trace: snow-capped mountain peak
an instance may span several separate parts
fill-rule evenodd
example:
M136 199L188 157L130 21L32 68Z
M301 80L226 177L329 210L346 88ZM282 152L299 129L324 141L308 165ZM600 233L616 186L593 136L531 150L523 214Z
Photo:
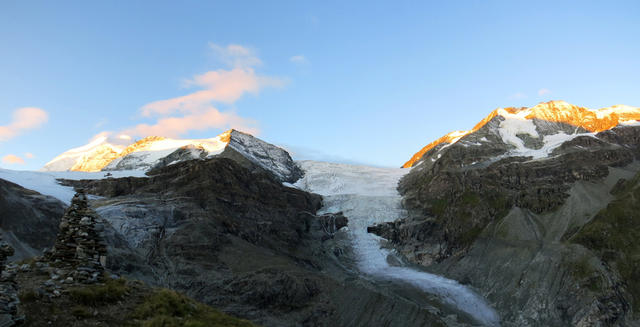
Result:
M549 101L527 108L516 108L512 107L495 109L472 129L467 131L456 131L448 134L430 143L415 154L402 166L406 168L414 166L430 151L435 148L442 149L447 146L469 138L473 134L484 128L490 128L502 143L507 144L512 150L507 154L516 155L531 156L535 158L545 157L554 149L563 143L578 136L605 131L620 125L637 124L640 119L640 108L624 105L618 105L594 110L570 104L564 101ZM526 144L526 137L534 141L528 142L537 144L532 148ZM481 145L480 138L468 144ZM481 138L486 140L486 136Z
M41 170L46 171L99 171L111 161L118 157L125 147L121 145L114 144L109 142L107 136L99 136L86 145L71 149L54 158L45 165Z
M283 181L295 181L301 174L299 169L285 150L242 132L231 129L215 137L206 139L174 139L155 136L146 137L126 146L122 146L109 143L107 137L97 138L85 146L72 149L60 155L45 165L42 170L47 171L82 171L89 172L104 171L147 170L157 167L166 166L179 162L187 160L210 158L221 154L229 147L250 161L272 173L279 179Z

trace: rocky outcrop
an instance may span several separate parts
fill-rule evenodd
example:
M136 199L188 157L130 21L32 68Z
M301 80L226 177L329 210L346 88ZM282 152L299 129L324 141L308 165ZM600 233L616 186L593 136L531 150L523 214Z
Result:
M525 124L536 129L519 134L505 127L505 117L495 115L452 143L435 145L421 156L412 170L401 182L399 187L409 218L371 227L369 231L386 238L410 261L424 266L429 270L471 285L480 290L500 313L502 325L515 326L564 325L589 326L620 326L637 323L634 305L632 270L626 270L624 264L614 264L610 256L622 263L630 257L620 245L612 246L615 232L610 221L608 234L590 227L603 215L598 213L615 197L608 191L623 188L620 178L631 179L639 169L640 147L640 127L634 125L613 127L623 119L616 116L615 124L599 116L571 107L583 114L581 124L573 125L577 118L555 114L553 119L543 120L540 111ZM552 137L560 137L560 141L552 145ZM588 238L584 236L587 229L592 232ZM595 128L598 133L587 133ZM592 241L595 234L599 241Z
M107 267L110 271L181 291L201 301L265 326L404 326L410 321L439 325L443 320L431 304L423 300L407 300L390 290L381 290L372 282L361 278L355 269L345 269L350 259L346 254L350 243L337 237L335 232L349 223L343 214L315 215L323 202L320 196L285 186L270 173L235 152L225 150L225 157L183 162L152 170L146 178L123 178L92 181L64 181L101 198L91 201L91 206L108 223L102 234L108 245Z
M6 269L7 259L14 254L13 248L0 237L0 326L4 326L9 327L18 324L24 320L24 317L20 316L18 312L18 306L20 303L18 296L18 287L15 281L15 271Z
M473 137L491 130L498 133L492 133L503 138L512 132L518 133L523 142L538 141L537 144L529 144L529 148L539 149L542 145L540 136L562 133L569 135L580 133L596 133L609 130L624 123L640 121L640 108L620 105L594 110L570 104L563 101L549 101L530 108L499 108L493 111L470 130L466 131L454 131L430 143L415 154L402 166L406 168L413 167L421 162L431 150L438 150L451 144L456 143L463 138L478 146L478 141L490 142L495 147L498 142L487 135L480 137ZM501 122L510 119L515 119L525 124L516 123L516 129L506 128L499 130ZM533 135L528 135L527 132L533 132ZM535 126L533 131L528 128ZM527 126L530 121L533 125ZM525 127L518 131L519 127ZM513 146L509 145L505 150Z
M612 280L617 284L611 285L611 280L603 279L588 263L579 272L580 282L587 287L600 292L609 288L616 290L606 300L607 307L613 307L618 310L602 310L608 322L615 322L617 317L631 310L634 318L640 317L640 232L638 228L640 221L640 173L628 179L619 179L610 192L616 197L591 220L572 234L566 235L566 239L572 243L582 245L596 254L602 264L612 273L617 274Z
M279 181L293 183L303 176L303 172L292 159L288 152L281 148L265 142L248 134L240 132L232 129L229 133L229 141L228 146L244 156L253 163L272 173Z
M123 170L148 170L165 167L176 163L191 160L203 160L208 158L233 156L241 160L250 162L252 166L257 167L271 174L279 181L293 183L303 175L302 171L291 158L288 152L283 149L245 133L232 129L210 139L188 140L171 139L155 136L148 136L125 147L121 145L111 144L106 137L99 138L84 146L70 150L53 159L42 168L46 171L90 171L88 172Z
M56 238L60 218L64 211L65 205L59 200L22 187L16 184L0 179L0 226L4 239L15 249L11 260L20 260L42 254L43 249L51 247Z

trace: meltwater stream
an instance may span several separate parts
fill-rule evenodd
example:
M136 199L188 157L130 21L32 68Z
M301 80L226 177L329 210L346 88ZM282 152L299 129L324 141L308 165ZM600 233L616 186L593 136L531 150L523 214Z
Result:
M467 313L484 325L499 326L499 317L484 299L466 287L453 280L407 267L392 266L386 261L389 251L380 247L380 238L366 231L367 227L382 222L393 221L402 217L401 198L396 189L399 179L410 170L406 169L388 169L310 161L298 162L305 172L305 176L296 183L296 187L322 195L324 199L324 205L320 213L326 213L342 211L349 220L349 230L357 258L358 268L364 273L374 277L408 283L425 292L436 295L444 301Z

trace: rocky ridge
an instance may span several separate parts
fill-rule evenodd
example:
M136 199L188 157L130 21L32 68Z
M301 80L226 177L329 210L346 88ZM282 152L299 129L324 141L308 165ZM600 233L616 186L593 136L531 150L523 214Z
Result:
M222 155L226 152L233 151L259 167L272 173L280 180L286 182L293 182L302 176L302 172L293 161L288 153L282 149L245 133L232 129L210 139L192 140L180 140L154 136L144 138L125 147L109 143L106 138L98 139L85 146L67 151L52 160L43 167L43 171L85 171L89 172L123 170L147 170L163 167L183 161L198 159L202 160Z
M640 108L620 105L594 110L570 104L563 101L551 101L528 108L499 108L493 111L470 130L466 131L454 131L430 143L415 154L404 164L402 168L410 168L420 163L433 149L437 150L463 140L467 146L478 146L487 141L493 145L497 143L504 143L506 147L495 152L491 155L503 154L515 146L521 145L533 149L538 149L543 146L544 136L563 134L570 135L576 135L600 132L611 129L622 124L633 124L640 120ZM482 134L482 137L465 137L469 135L477 136ZM485 135L487 130L493 131L489 135ZM560 138L560 143L568 139ZM485 131L479 133L481 129Z
M410 261L424 266L429 270L469 284L481 290L500 313L503 325L511 326L564 325L595 326L637 324L632 279L620 269L612 266L597 252L573 241L613 198L610 192L620 180L632 178L639 169L640 149L640 126L632 120L640 113L640 109L628 107L615 107L593 111L563 103L551 102L527 109L494 112L474 130L462 136L454 143L436 145L422 154L412 170L401 182L399 187L409 218L371 227L370 231L387 238ZM559 135L564 136L543 152L537 151L549 145L548 136Z
M13 326L20 323L24 320L24 316L19 315L18 310L18 306L20 303L18 296L18 287L15 281L15 270L11 269L6 269L8 258L14 254L13 248L0 237L0 326Z
M4 240L9 243L15 252L9 260L20 260L43 254L42 250L51 246L56 238L59 221L65 209L65 204L54 198L24 188L16 184L0 179L0 227Z
M315 214L323 202L320 196L284 186L271 174L254 165L253 169L244 167L252 162L219 157L202 161L196 160L183 162L149 171L147 178L127 178L64 182L103 198L92 201L92 206L111 228L105 228L104 236L108 246L107 268L117 274L134 277L155 285L175 289L206 303L265 326L300 325L316 326L341 325L376 325L403 326L409 318L438 325L443 321L433 310L400 298L386 290L380 290L368 281L359 279L356 273L345 269L340 261L348 250L348 240L334 240L335 231L347 224L347 219L339 213L319 216ZM346 299L363 296L366 300L334 303L335 299ZM385 310L375 322L370 319L378 310Z

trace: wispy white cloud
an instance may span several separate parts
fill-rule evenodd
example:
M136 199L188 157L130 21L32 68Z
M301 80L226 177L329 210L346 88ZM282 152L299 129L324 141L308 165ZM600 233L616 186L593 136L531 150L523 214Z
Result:
M35 155L29 152L25 153L24 154L25 158L30 159L36 158L35 157Z
M171 137L176 137L185 134L190 131L202 131L211 128L219 128L224 129L232 127L255 135L259 132L256 121L238 116L236 113L230 111L226 112L222 112L212 106L208 109L188 114L181 117L173 117L161 118L154 125L144 124L140 124L132 128L123 131L122 133L128 135L142 136L157 135Z
M307 58L303 55L296 55L289 58L290 62L301 65L303 64L307 64L308 62Z
M527 98L527 95L525 93L521 92L517 92L509 96L509 99L516 100Z
M209 43L210 48L218 60L230 67L239 68L260 66L262 62L258 57L254 50L240 45L232 44L226 46L221 46L213 43Z
M192 131L200 131L212 128L218 128L222 129L235 128L252 133L258 133L257 121L239 116L234 110L221 111L215 104L231 105L246 94L258 94L262 89L270 87L282 87L286 84L286 80L281 78L262 75L256 72L254 68L263 64L252 49L235 44L224 46L211 43L210 47L215 56L229 68L209 71L202 74L196 75L185 81L184 86L197 89L192 92L182 96L152 102L143 106L140 110L142 116L148 118L155 118L156 122L152 124L139 124L131 128L126 129L121 133L133 136L145 136L154 135L174 137L182 135Z
M106 118L103 118L94 125L94 128L100 128L109 122L110 121Z
M21 165L25 164L25 160L22 158L18 156L12 154L8 154L10 155L7 155L2 158L2 162L6 164L19 164Z
M39 127L48 121L48 113L40 108L30 107L23 108L20 108L14 111L12 120L8 125L0 126L0 142L8 140L22 133L27 130L34 129Z
M203 74L194 76L193 79L186 81L187 85L200 87L201 89L186 95L168 99L152 102L142 107L142 115L146 117L155 116L162 116L172 114L176 112L185 113L191 113L199 111L211 105L212 102L233 103L247 93L257 94L262 89L266 87L281 87L285 84L284 80L272 77L257 75L253 69L249 68L236 68L232 70L222 70L210 71Z
M537 94L539 95L537 96L543 96L551 93L551 91L549 89L543 88L539 90L538 90Z

